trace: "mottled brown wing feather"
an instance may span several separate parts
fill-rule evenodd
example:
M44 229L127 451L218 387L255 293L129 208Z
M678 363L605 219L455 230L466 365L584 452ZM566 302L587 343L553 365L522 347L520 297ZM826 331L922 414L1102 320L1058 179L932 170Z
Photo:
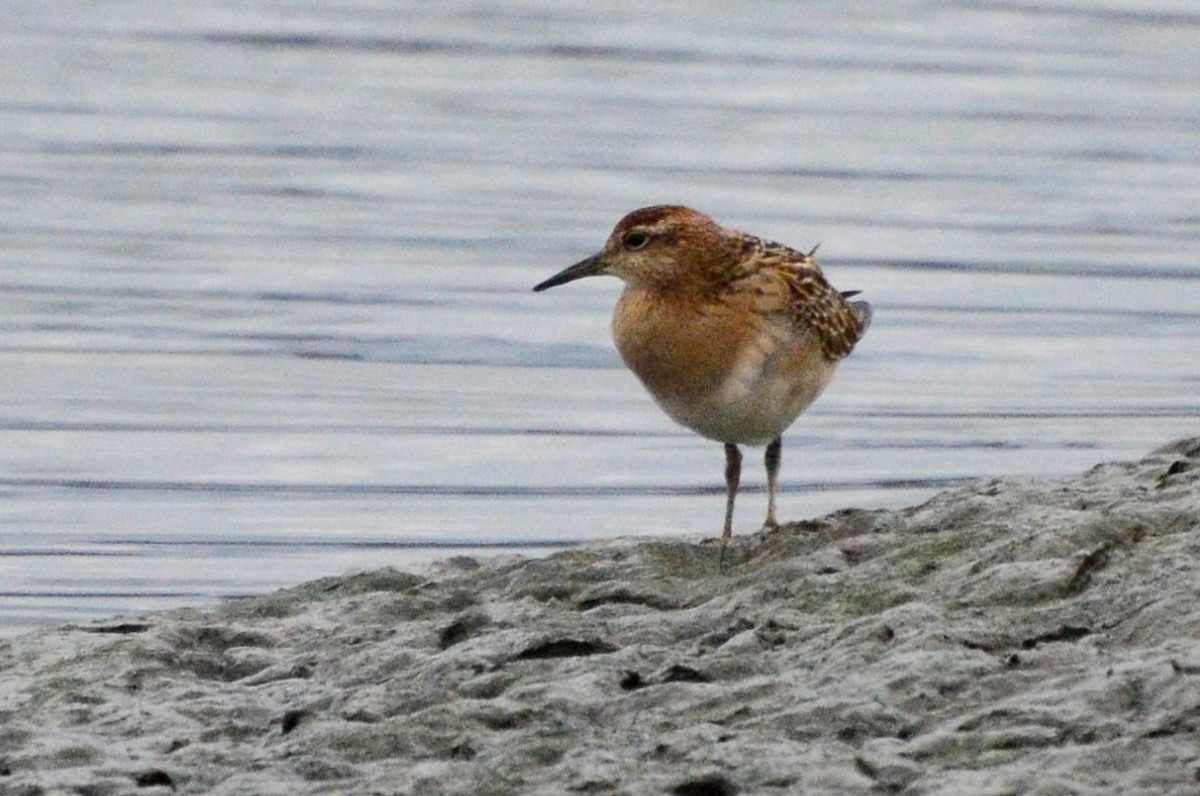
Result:
M829 284L812 256L780 244L744 235L742 253L753 255L747 258L743 278L760 279L768 276L767 283L777 284L780 279L786 288L786 295L777 295L781 305L778 309L787 313L800 328L818 340L825 356L834 362L848 355L865 332L870 315L869 306L864 302L856 302L854 307ZM759 286L758 293L763 297L773 292L764 285Z
M819 340L824 354L831 361L841 360L851 352L866 329L855 311L837 291L833 289L813 264L797 268L782 269L786 275L796 321Z

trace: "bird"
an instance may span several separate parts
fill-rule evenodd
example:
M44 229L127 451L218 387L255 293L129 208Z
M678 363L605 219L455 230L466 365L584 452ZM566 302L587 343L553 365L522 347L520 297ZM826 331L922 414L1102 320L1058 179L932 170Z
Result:
M670 418L702 436L725 445L726 508L718 564L722 566L731 534L742 461L740 446L764 446L768 499L764 529L778 529L776 498L784 432L819 397L830 381L839 362L851 353L870 325L872 310L866 301L849 301L861 291L840 292L831 286L814 258L816 247L806 253L775 242L725 228L705 214L681 205L654 205L629 212L615 226L601 250L535 285L535 293L591 276L612 275L625 282L611 321L612 336L623 361Z

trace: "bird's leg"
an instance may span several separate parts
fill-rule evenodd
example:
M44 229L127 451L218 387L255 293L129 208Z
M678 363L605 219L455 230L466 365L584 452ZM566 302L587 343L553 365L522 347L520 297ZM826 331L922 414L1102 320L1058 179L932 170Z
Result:
M735 499L739 485L742 457L741 453L735 444L725 443L726 464L725 473L727 492L727 501L724 528L721 538L719 558L719 568L723 565L724 553L732 532L732 523Z
M764 524L764 528L773 530L778 528L778 523L776 517L776 496L778 476L781 463L782 437L778 437L767 446L764 459L767 473L768 497L768 507L766 520Z

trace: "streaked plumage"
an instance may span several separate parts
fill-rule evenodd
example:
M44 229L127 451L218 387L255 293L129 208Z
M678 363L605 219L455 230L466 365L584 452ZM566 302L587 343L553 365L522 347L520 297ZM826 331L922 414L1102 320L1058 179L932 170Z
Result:
M871 306L831 287L812 255L779 244L722 228L706 215L682 206L653 206L631 212L618 223L601 251L537 285L535 292L588 276L607 274L621 278L626 285L616 307L611 328L621 357L669 416L706 437L726 444L727 509L721 550L731 534L733 506L740 474L739 444L767 445L768 499L767 527L776 527L775 497L782 433L825 389L838 362L851 352L870 324Z

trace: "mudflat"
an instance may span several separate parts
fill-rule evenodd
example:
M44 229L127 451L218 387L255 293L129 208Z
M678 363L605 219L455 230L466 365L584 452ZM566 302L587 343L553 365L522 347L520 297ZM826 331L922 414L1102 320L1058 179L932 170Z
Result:
M715 543L640 537L576 548L541 559L454 557L424 572L377 571L328 578L259 598L34 633L0 642L0 793L390 794L1081 793L1165 794L1200 790L1200 437L1164 445L1140 461L1102 464L1072 479L985 479L903 510L847 510L768 533L735 535L719 572Z

